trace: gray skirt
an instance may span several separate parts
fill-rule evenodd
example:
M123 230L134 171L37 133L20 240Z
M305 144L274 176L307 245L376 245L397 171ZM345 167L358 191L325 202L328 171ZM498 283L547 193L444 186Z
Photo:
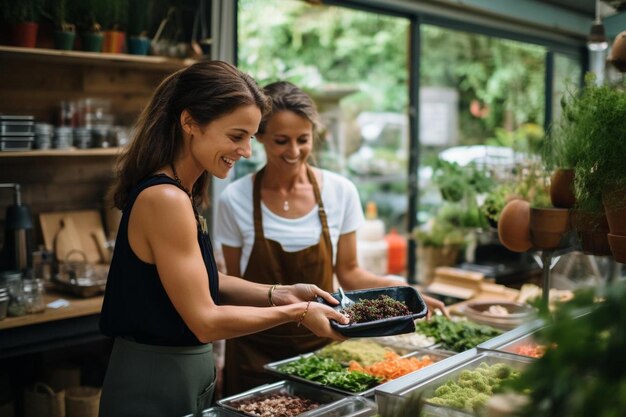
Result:
M116 337L103 385L99 413L99 417L137 417L141 416L160 417L176 417L191 414L200 416L202 410L210 406L214 392L216 375L211 344L187 347L156 346L137 343L123 338Z

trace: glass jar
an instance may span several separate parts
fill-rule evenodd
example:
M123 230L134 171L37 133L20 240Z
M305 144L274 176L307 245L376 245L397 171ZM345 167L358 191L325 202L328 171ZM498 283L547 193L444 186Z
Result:
M28 280L23 280L23 293L26 311L28 313L40 313L44 311L46 307L45 304L44 295L45 291L44 286L44 281L41 279L32 279Z
M17 317L26 314L24 302L22 282L22 274L18 271L3 271L0 275L0 285L7 289L9 301L8 299L7 315L10 317Z

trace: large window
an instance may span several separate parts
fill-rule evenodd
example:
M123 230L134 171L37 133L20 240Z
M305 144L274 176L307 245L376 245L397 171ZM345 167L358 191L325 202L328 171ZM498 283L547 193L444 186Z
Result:
M376 201L379 214L386 222L388 227L397 226L402 229L407 203L407 176L408 134L407 123L409 20L340 7L314 6L298 0L240 0L238 14L238 66L254 76L262 85L280 79L288 80L307 90L315 98L326 128L316 153L317 165L344 174L357 184L363 205L368 201ZM262 163L262 155L257 152L256 163Z
M316 155L318 165L346 175L357 184L363 204L374 200L388 228L395 227L405 231L408 217L420 224L432 218L441 206L442 199L434 177L439 159L464 166L474 161L491 175L506 173L509 164L536 151L544 133L546 97L545 88L547 47L426 24L420 25L419 58L419 99L419 169L420 205L416 213L408 213L409 91L410 19L335 6L315 6L300 0L238 0L238 66L251 74L262 84L280 79L292 81L310 92L315 99L326 123L326 129ZM564 79L580 78L580 65L565 55L554 54L553 113L558 114L558 101ZM251 170L263 161L262 152L257 152L251 165L242 169Z

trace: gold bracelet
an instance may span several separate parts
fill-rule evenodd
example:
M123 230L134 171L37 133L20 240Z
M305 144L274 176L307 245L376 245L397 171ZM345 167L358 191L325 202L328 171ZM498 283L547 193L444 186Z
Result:
M298 320L297 327L300 327L302 323L308 312L311 301L308 301L305 309Z
M272 295L273 297L273 291L281 284L273 284L268 291L268 297L269 305L273 307L276 307L276 305L273 301Z

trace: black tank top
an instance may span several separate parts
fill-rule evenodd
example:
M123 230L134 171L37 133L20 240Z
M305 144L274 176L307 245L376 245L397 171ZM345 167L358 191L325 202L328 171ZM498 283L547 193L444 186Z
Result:
M131 248L128 239L128 224L131 211L138 195L146 188L161 184L171 184L180 188L176 181L164 175L160 174L148 178L137 185L131 194L121 219L107 282L100 320L100 328L103 334L112 337L121 336L130 338L140 343L155 345L180 346L189 346L202 344L191 331L176 310L163 287L155 265L144 262L138 258ZM198 224L198 241L209 278L210 293L214 302L218 304L219 278L211 244L208 234L203 233Z

